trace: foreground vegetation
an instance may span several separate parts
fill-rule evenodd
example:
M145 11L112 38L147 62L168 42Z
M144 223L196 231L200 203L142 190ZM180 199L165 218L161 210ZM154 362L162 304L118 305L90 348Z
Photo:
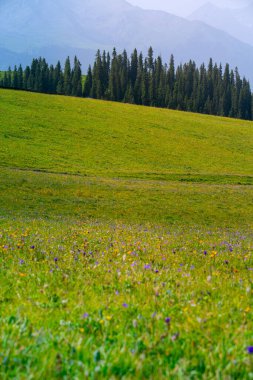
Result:
M1 229L1 324L0 379L79 378L132 378L136 379L151 378L207 378L247 379L253 377L253 363L250 348L253 342L252 281L253 260L252 255L252 234L247 231L232 231L217 229L181 229L141 228L137 226L94 224L88 223L68 226L64 223L27 222L23 223L13 222Z
M253 379L253 282L252 123L248 122L96 101L0 90L0 211L0 379L157 379Z

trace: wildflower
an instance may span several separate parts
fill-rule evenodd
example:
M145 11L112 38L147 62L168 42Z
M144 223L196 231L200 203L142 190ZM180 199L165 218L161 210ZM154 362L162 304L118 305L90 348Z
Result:
M89 316L89 314L88 313L84 313L82 317L83 319L87 319Z
M248 348L247 346L247 350L248 354L253 354L253 346L249 346Z
M171 321L171 318L170 317L166 317L165 319L165 323L169 325Z
M172 341L176 341L179 337L180 335L181 334L178 333L174 334L171 338Z
M22 265L26 262L22 259L19 260L20 265Z
M53 259L55 260L53 261L58 262L58 258L57 257Z
M144 266L144 269L149 270L147 269L151 269L151 265L148 264Z
M128 308L128 304L127 303L123 303L122 305L124 308Z

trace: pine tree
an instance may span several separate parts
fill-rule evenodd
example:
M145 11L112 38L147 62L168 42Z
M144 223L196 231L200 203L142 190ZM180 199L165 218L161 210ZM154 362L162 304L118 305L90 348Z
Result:
M21 65L19 65L17 76L18 87L19 89L23 89L23 70Z
M18 75L17 66L15 65L14 67L12 81L12 85L11 87L15 89L16 89L20 88L18 86Z
M134 49L134 50L131 56L130 74L131 83L133 88L135 87L135 83L137 78L138 66L138 54L137 49Z
M229 116L231 110L232 100L231 96L232 96L231 92L230 77L230 71L229 66L230 65L226 64L223 79L223 94L222 98L223 108L223 115L227 117L228 116Z
M72 72L71 68L70 59L68 56L65 62L64 73L63 85L64 93L64 94L68 96L70 96L72 93Z
M134 94L134 99L136 104L142 104L142 83L143 65L143 57L142 53L140 53L138 59L137 70L137 74L134 86L132 85L132 81L131 79L131 84L133 88ZM130 67L130 71L131 73L131 69Z
M75 55L74 61L74 65L72 79L72 95L77 97L81 97L82 95L82 79L81 64Z
M149 82L148 65L147 60L146 58L144 65L144 67L142 73L141 90L141 97L142 105L149 105Z
M89 97L91 96L92 82L92 72L90 64L88 70L84 85L83 96L85 97Z
M119 95L120 83L119 76L118 59L116 49L113 50L113 51L111 67L109 81L109 86L108 91L109 97L111 100L118 101L119 99Z

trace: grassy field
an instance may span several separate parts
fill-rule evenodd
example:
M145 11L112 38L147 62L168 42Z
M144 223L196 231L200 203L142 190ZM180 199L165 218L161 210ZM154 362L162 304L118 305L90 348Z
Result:
M0 379L169 379L253 379L253 374L253 200L253 123L242 121L106 102L0 90L0 372Z

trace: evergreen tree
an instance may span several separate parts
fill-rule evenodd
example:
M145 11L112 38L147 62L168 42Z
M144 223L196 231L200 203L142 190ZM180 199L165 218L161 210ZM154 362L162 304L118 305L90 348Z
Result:
M74 61L74 65L72 79L72 95L77 97L81 97L82 95L82 79L81 64L75 55Z
M111 67L109 79L109 86L108 90L109 96L110 99L115 101L119 100L120 81L119 80L118 60L116 49L113 50L113 51Z
M131 83L133 88L135 87L135 83L137 78L138 66L138 64L141 62L138 62L138 54L137 49L134 49L134 50L131 56L130 74Z
M65 62L64 72L63 85L64 94L68 96L70 96L72 93L72 72L71 68L70 59L68 56Z
M0 81L0 86L7 88L24 89L30 91L90 97L101 99L109 99L117 101L161 107L168 107L174 109L234 117L251 120L253 116L253 98L249 82L245 78L241 79L238 69L230 70L228 63L224 70L210 59L207 69L203 63L199 68L193 60L176 66L172 55L168 66L164 64L160 56L154 59L153 49L149 48L147 58L144 59L142 53L138 54L135 48L129 61L126 50L119 54L113 49L112 60L109 53L98 51L93 67L89 66L83 90L82 89L82 74L80 61L75 57L72 71L69 56L66 60L63 72L59 61L55 66L49 65L44 58L33 59L31 65L24 68L15 66L12 71L10 67Z
M90 64L88 70L84 85L83 96L86 97L90 97L91 93L92 85L92 72Z
M18 74L17 67L15 64L12 77L12 85L11 87L15 89L16 89L20 88L18 86Z
M23 70L21 65L19 65L17 76L17 81L18 87L19 89L23 89Z

